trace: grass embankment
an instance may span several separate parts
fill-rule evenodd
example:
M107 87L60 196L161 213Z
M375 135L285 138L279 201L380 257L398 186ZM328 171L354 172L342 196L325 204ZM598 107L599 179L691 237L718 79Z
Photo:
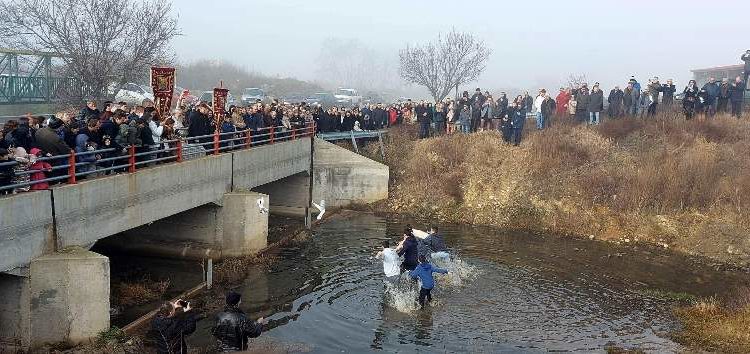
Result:
M676 341L691 347L696 347L715 352L734 353L750 353L750 288L740 289L722 301L714 298L698 301L691 306L678 309L674 312L681 321L683 326L682 330L675 335Z
M750 258L750 208L750 121L723 116L708 120L686 121L676 114L663 114L652 119L630 119L608 120L596 127L559 122L542 133L529 128L521 147L506 145L497 131L415 140L415 127L406 126L392 130L387 140L386 162L391 167L390 198L374 206L376 210L412 215L443 222L490 225L502 228L595 238L607 241L643 242L746 266ZM744 301L697 300L680 297L678 303L693 303L676 311L684 326L675 339L688 346L728 352L750 352L750 292L745 292ZM365 149L373 159L379 159L378 145L373 144Z
M596 127L559 123L544 131L529 130L520 148L505 144L497 131L466 135L460 134L417 141L414 127L407 126L392 130L387 140L386 162L391 168L390 199L375 206L378 210L415 215L445 222L491 225L503 228L589 237L611 241L647 242L724 261L747 264L750 259L749 221L750 187L750 121L723 116L704 121L685 121L681 116L665 114L648 120L636 119L609 120ZM378 160L377 143L367 147Z

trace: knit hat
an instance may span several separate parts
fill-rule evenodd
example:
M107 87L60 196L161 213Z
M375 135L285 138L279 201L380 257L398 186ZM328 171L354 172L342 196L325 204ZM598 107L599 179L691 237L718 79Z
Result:
M226 295L226 304L232 306L236 305L240 302L241 298L241 294L238 293L233 291L229 291Z

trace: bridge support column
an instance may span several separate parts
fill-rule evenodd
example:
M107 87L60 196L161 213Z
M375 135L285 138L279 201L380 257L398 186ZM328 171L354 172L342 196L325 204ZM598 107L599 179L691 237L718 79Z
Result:
M71 344L81 343L97 336L100 331L110 327L110 273L109 258L80 248L72 248L37 258L31 262L29 272L29 308L31 346L33 347L49 343L65 342Z
M233 192L224 195L224 204L222 208L223 224L223 236L221 240L222 257L235 257L253 254L267 246L268 230L268 210L261 210L257 202L262 199L264 208L269 208L270 204L268 195L255 192Z

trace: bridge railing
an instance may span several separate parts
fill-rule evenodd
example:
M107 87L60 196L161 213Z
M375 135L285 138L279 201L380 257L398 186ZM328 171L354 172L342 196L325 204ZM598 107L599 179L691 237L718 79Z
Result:
M50 184L76 184L81 179L91 176L95 177L123 173L134 173L145 166L168 163L179 163L192 158L196 155L219 154L308 137L315 135L315 126L312 121L304 125L289 129L282 126L261 128L254 131L250 129L223 133L217 132L207 135L168 140L164 140L154 145L128 146L123 149L109 148L83 152L72 150L68 154L36 158L34 164L11 161L0 163L0 170L11 168L13 177L17 177L15 183L0 186L0 194L12 191L13 193L47 189ZM46 167L41 163L46 163L51 166Z

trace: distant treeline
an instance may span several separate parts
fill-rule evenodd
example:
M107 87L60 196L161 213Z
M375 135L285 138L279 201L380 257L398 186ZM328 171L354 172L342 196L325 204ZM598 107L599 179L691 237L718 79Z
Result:
M270 77L257 73L253 73L239 66L226 62L207 60L203 60L185 65L178 65L177 70L177 85L195 91L210 90L218 85L222 80L224 87L228 88L235 96L239 96L244 88L256 87L264 89L269 96L282 97L292 95L308 95L325 90L317 84L292 78L284 78Z

